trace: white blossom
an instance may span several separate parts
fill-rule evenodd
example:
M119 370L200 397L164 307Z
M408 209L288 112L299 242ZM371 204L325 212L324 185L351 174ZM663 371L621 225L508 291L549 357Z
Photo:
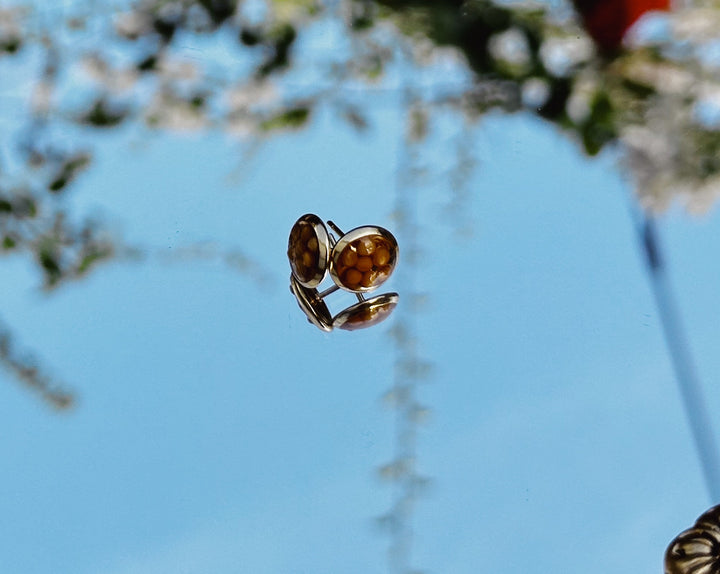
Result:
M187 60L179 59L172 59L168 56L160 59L157 65L159 75L164 80L169 81L186 82L190 83L199 80L201 76L199 66L195 63Z
M566 106L566 112L571 120L577 124L580 124L590 116L591 110L591 102L597 91L596 81L588 76L581 76L576 81L573 87L573 91L568 99Z
M227 90L226 95L226 100L229 108L233 111L251 109L264 106L277 101L279 94L276 87L273 83L267 81L238 84Z
M684 194L685 204L689 212L696 214L706 213L710 210L720 197L720 177L714 177L702 183L690 192Z
M254 136L257 132L257 127L255 122L253 122L251 118L243 114L234 114L227 117L223 123L226 133L233 137L240 139L248 138Z
M697 89L697 95L695 103L693 107L694 117L701 127L708 129L720 129L720 84L705 82L700 85Z
M152 21L148 14L136 10L128 12L122 13L116 16L114 23L115 32L120 36L130 39L135 39L148 33L152 27Z
M116 93L125 92L133 88L139 77L139 72L133 67L111 68L108 63L97 55L93 54L88 56L82 60L81 67L83 74L93 82L112 92Z
M661 93L668 94L686 94L692 90L697 80L697 78L689 71L671 63L657 62L653 62L645 60L636 60L629 63L625 71L625 76L641 84L648 86Z
M146 113L146 117L150 123L159 125L166 129L185 132L194 132L208 127L208 120L202 111L197 109L174 95L169 93L161 93L156 95L152 102L149 105Z
M676 40L684 40L696 43L711 38L717 37L720 30L720 10L709 8L689 8L691 9L679 10L674 13L670 21L672 33Z
M19 8L4 8L0 7L0 42L6 43L13 42L19 42L22 37L21 21L23 14L22 10Z
M546 80L539 78L531 78L522 85L522 103L529 108L537 108L542 106L547 100L550 94L550 88Z
M491 37L489 44L489 50L494 59L518 66L527 66L530 62L530 51L527 39L524 33L520 30L516 28L511 29Z
M35 86L32 93L30 104L34 114L45 114L50 110L54 88L53 84L47 81L41 80Z
M569 36L565 37L552 37L546 40L542 45L540 49L540 57L544 65L550 73L558 77L566 76L577 65L587 61L593 56L595 48L591 40L585 36Z

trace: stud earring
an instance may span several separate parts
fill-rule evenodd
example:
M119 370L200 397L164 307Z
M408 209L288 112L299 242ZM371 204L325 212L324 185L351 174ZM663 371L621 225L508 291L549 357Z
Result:
M383 228L375 226L365 226L356 228L345 234L330 220L327 224L341 237L333 247L330 257L330 274L334 282L342 289L353 292L368 292L374 290L387 280L394 270L397 261L398 249L397 243L393 235Z
M388 293L365 300L363 293L373 291L388 279L396 266L399 250L394 236L382 227L368 226L356 228L345 234L331 221L326 222L339 237L337 241L328 231L321 219L313 214L306 214L297 221L291 230L288 246L288 258L291 266L290 289L309 321L319 328L328 332L335 328L354 330L368 327L379 323L386 319L398 303L399 297L398 293ZM323 299L339 289L354 293L358 299L357 303L345 309L333 317ZM329 272L334 284L320 293L316 288Z
M399 300L399 295L396 293L386 293L361 301L342 311L333 318L333 327L345 330L355 330L369 327L379 323L385 320L395 308Z
M325 276L328 267L330 247L329 235L325 226L321 219L313 214L306 214L297 220L291 230L288 246L288 257L293 275L299 284L308 288L315 287L321 283Z

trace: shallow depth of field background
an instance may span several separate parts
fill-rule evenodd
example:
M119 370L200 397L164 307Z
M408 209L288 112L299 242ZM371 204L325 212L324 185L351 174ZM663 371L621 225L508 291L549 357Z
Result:
M323 111L308 129L269 140L254 156L243 156L237 143L221 135L171 135L130 128L99 138L96 162L73 189L70 204L81 213L99 213L118 236L147 250L143 260L110 262L85 279L47 296L37 289L36 271L20 259L3 259L1 317L81 399L73 411L58 415L4 374L0 386L0 571L19 574L364 574L386 571L387 534L375 522L391 504L392 490L377 477L377 467L393 455L394 413L380 399L392 385L393 343L389 333L395 318L367 331L323 333L308 324L288 290L287 236L295 219L310 211L347 229L372 223L393 230L405 125L399 96L372 91L365 100L372 127L361 135ZM710 505L671 369L628 208L631 194L610 152L591 162L556 131L524 116L491 115L472 128L439 116L425 145L431 175L412 188L422 254L414 268L415 288L424 296L414 318L420 351L433 370L418 396L432 413L418 434L417 465L433 482L416 507L412 562L421 571L447 574L557 572L654 574L660 572L665 545ZM661 219L662 242L711 413L720 414L718 335L720 221L716 210L695 218L673 209ZM478 164L463 194L454 193L449 182L457 136L464 129ZM0 132L13 133L21 84L0 81ZM236 247L260 266L240 274L214 254ZM398 273L380 291L398 290L403 307L403 237L398 235L401 251Z

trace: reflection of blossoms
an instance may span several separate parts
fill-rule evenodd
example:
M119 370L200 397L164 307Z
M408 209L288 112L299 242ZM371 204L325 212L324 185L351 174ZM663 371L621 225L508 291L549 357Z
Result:
M651 107L641 124L628 125L621 131L620 141L624 155L624 164L629 170L635 182L641 201L649 208L662 209L668 206L673 197L685 197L690 209L696 210L707 206L708 194L717 192L720 179L720 164L716 158L717 145L711 132L707 132L694 119L691 108L684 104L681 98L667 98Z
M115 33L122 37L130 40L134 40L146 35L152 30L152 21L148 14L137 11L131 11L122 13L116 16L114 24L115 28Z
M46 115L51 106L53 94L53 84L44 80L40 80L35 86L31 95L30 104L33 113L39 116Z
M198 82L202 79L200 71L195 63L185 60L163 57L156 63L156 67L158 74L162 81L170 82L185 83L189 84Z
M526 36L519 30L514 27L506 31L491 38L489 44L489 51L496 60L505 62L509 65L524 69L529 66L531 59L530 50Z
M226 110L222 126L226 133L239 139L249 138L257 133L258 125L258 118L262 111L276 105L280 102L280 94L275 85L268 81L253 82L237 84L232 86L225 92L224 104Z
M246 114L240 113L230 115L224 125L225 130L227 134L238 139L244 139L249 138L255 134L256 130L256 122Z
M279 94L275 85L268 81L262 81L235 85L229 88L226 93L227 104L230 112L235 113L242 111L255 109L276 103L279 98Z
M554 76L561 77L568 76L580 65L590 60L595 55L595 49L592 43L588 38L575 36L557 37L550 36L542 45L540 49L540 56L544 65Z
M623 76L633 81L649 87L661 94L676 95L682 95L693 89L698 78L691 72L676 64L655 61L640 53L640 58L631 58L622 71Z
M203 102L199 99L186 100L177 96L174 92L167 90L158 92L150 103L146 111L146 121L152 126L160 127L171 130L188 132L197 131L208 127L208 120L203 110Z
M598 154L606 145L619 143L624 162L644 203L658 207L666 205L672 196L689 196L694 208L716 192L720 172L720 58L720 1L702 0L662 16L662 34L644 38L641 25L633 34L633 43L626 51L604 60L576 18L561 9L478 0L465 3L462 13L442 2L431 8L411 2L341 0L341 7L332 10L312 0L298 2L270 1L254 13L249 4L223 0L216 2L141 0L106 21L102 44L79 42L71 50L55 50L72 61L58 63L71 73L52 74L36 91L32 108L49 118L78 118L86 125L106 127L142 117L150 126L182 130L217 128L238 136L263 137L267 132L302 127L320 102L329 103L356 126L365 124L361 113L347 113L360 90L380 80L401 52L412 57L418 85L431 76L435 84L426 89L428 110L450 107L473 119L495 108L511 113L526 110L565 130L590 155ZM326 44L316 59L307 40L313 22L332 18L352 39L326 59ZM10 37L22 40L22 18L16 10L0 10L0 50ZM464 67L462 76L452 69L438 71L437 55L442 53L447 66ZM85 86L72 75L82 63ZM290 84L299 77L323 79L299 85ZM459 80L457 91L448 87L448 73ZM311 63L298 69L298 57ZM217 32L210 44L201 38ZM79 105L87 106L87 113L76 113ZM422 73L425 66L431 67L434 75Z
M718 2L704 3L707 4L715 4L714 8L710 6L702 6L703 2L698 2L698 7L679 10L672 15L670 19L671 32L675 41L686 42L693 44L701 43L717 36L720 25L720 14L718 11Z
M550 95L550 88L548 82L541 78L530 78L522 85L521 98L524 105L529 108L538 108L545 104Z
M617 85L609 91L618 109L617 125L622 150L625 154L624 163L634 180L642 202L653 209L663 209L675 197L683 198L690 210L707 209L720 191L720 82L716 71L705 65L699 55L707 44L720 40L720 11L701 7L682 10L668 16L671 36L662 42L626 55L613 64L617 75ZM632 90L643 92L643 98L636 97Z
M716 130L720 129L720 84L711 83L704 83L699 86L697 90L697 98L693 109L696 121L703 127L710 130Z
M82 70L86 76L100 87L114 93L127 92L133 88L139 77L139 73L133 68L127 66L120 68L112 68L106 61L94 54L85 58L82 63Z
M577 124L581 124L588 120L592 111L592 102L594 97L598 91L597 78L595 74L579 74L576 80L573 89L566 106L566 111L570 119Z
M657 209L667 207L670 189L676 191L678 182L675 181L674 170L678 156L678 148L668 138L661 135L654 128L642 126L632 126L622 132L621 141L625 155L625 166L631 171L642 200L646 207Z
M518 100L530 111L560 127L577 140L589 155L596 155L607 145L615 143L643 204L662 209L674 196L686 198L689 209L701 209L717 191L720 175L720 2L704 2L646 21L652 37L645 37L641 26L633 34L633 44L619 54L600 56L586 33L577 27L577 21L552 17L552 9L538 18L538 10L518 8L508 19L507 24L488 36L487 56L481 51L467 53L471 69L475 72L475 85L481 85L492 78L508 88L503 98L493 100L486 96L472 99L471 110L480 115L493 107L515 113ZM478 18L474 29L480 36L491 27L491 2L476 0L475 7ZM447 28L429 25L427 34L442 37ZM422 36L416 28L411 37ZM423 21L415 15L415 22Z

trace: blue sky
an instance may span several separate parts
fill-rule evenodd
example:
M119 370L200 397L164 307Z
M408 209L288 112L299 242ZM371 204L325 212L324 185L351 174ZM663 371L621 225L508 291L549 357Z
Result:
M81 282L47 296L37 291L35 271L20 260L4 260L2 318L15 329L20 345L30 347L81 395L76 410L56 415L5 375L0 386L0 446L4 471L0 480L0 563L3 571L24 574L323 574L384 572L387 538L372 522L390 507L390 489L376 478L375 469L393 455L393 413L381 405L380 397L391 385L392 346L388 333L394 318L368 331L323 333L306 323L288 290L287 235L297 217L311 211L345 228L374 223L391 229L402 122L400 109L385 97L367 99L373 128L358 135L325 112L306 131L269 141L253 159L242 158L236 145L219 135L173 137L128 131L100 140L96 163L73 190L72 202L79 212L102 213L117 234L148 251L144 262L112 262ZM479 164L459 213L472 234L460 238L446 209L453 196L442 176L416 190L422 255L415 282L428 301L416 320L420 348L434 375L419 393L433 415L418 437L418 467L434 484L416 512L414 565L428 572L462 574L479 572L659 572L665 545L709 506L628 213L628 188L610 155L589 162L560 134L528 118L490 116L473 129L470 140ZM712 414L719 413L717 338L720 223L715 212L692 218L678 210L664 216L661 224L671 275ZM261 265L266 280L261 283L214 260L180 261L163 256L200 242L241 251ZM445 118L428 142L436 174L450 168L453 151L448 134L459 127ZM400 272L381 290L403 291Z

